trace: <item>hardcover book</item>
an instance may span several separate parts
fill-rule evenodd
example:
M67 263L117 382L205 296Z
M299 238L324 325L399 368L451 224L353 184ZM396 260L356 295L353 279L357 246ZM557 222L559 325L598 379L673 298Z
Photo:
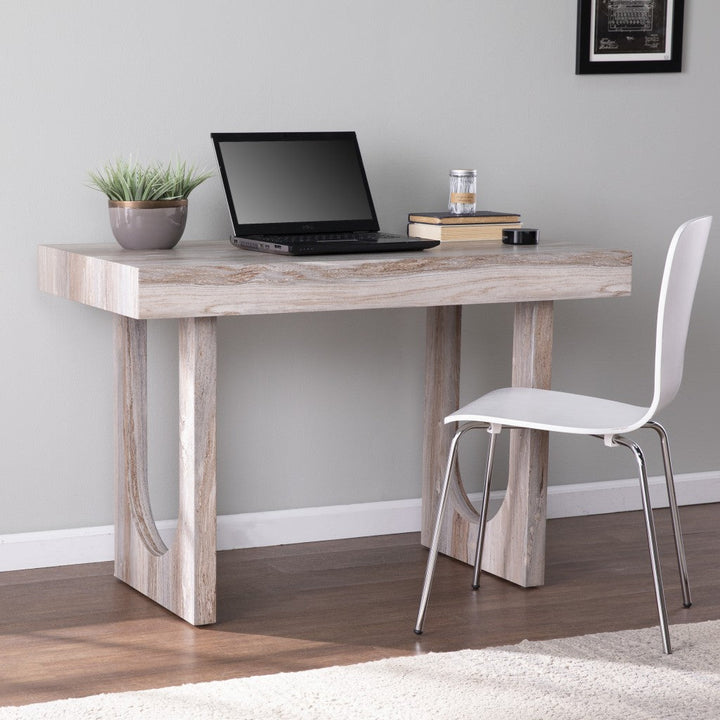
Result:
M410 223L425 223L437 225L450 225L473 224L496 223L514 223L520 221L520 215L516 213L512 213L482 210L469 214L457 215L446 212L418 212L409 214L408 219Z
M409 236L424 239L445 241L502 240L503 228L519 228L523 225L519 223L476 224L436 225L425 223L409 223L407 231Z

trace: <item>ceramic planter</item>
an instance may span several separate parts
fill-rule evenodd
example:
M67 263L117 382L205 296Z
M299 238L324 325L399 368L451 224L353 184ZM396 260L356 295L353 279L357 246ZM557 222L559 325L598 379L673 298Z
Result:
M124 248L134 250L171 249L178 243L184 231L186 223L188 199L178 200L142 201L119 201L109 200L109 214L112 231L118 243Z

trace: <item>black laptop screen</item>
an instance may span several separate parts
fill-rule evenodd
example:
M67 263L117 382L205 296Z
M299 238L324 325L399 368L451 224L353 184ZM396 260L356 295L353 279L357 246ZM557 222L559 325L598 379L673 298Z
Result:
M377 230L377 222L356 138L354 133L244 133L218 134L213 137L230 210L236 233L268 233L277 232L298 233L322 230Z

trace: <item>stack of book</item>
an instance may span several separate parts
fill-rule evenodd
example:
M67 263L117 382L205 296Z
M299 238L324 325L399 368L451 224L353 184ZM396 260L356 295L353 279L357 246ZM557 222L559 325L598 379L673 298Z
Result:
M471 214L455 215L448 212L421 212L409 214L407 232L410 237L444 241L497 241L502 240L502 233L505 228L521 228L520 214L479 210Z

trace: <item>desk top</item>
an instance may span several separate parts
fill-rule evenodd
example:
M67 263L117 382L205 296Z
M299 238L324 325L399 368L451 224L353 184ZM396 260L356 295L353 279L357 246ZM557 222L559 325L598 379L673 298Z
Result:
M628 251L545 243L535 246L492 245L468 242L444 244L427 251L302 257L279 256L237 249L225 241L182 241L174 250L130 252L113 243L74 245L40 245L38 251L40 290L135 319L197 317L359 309L432 306L607 297L630 294L632 255Z

